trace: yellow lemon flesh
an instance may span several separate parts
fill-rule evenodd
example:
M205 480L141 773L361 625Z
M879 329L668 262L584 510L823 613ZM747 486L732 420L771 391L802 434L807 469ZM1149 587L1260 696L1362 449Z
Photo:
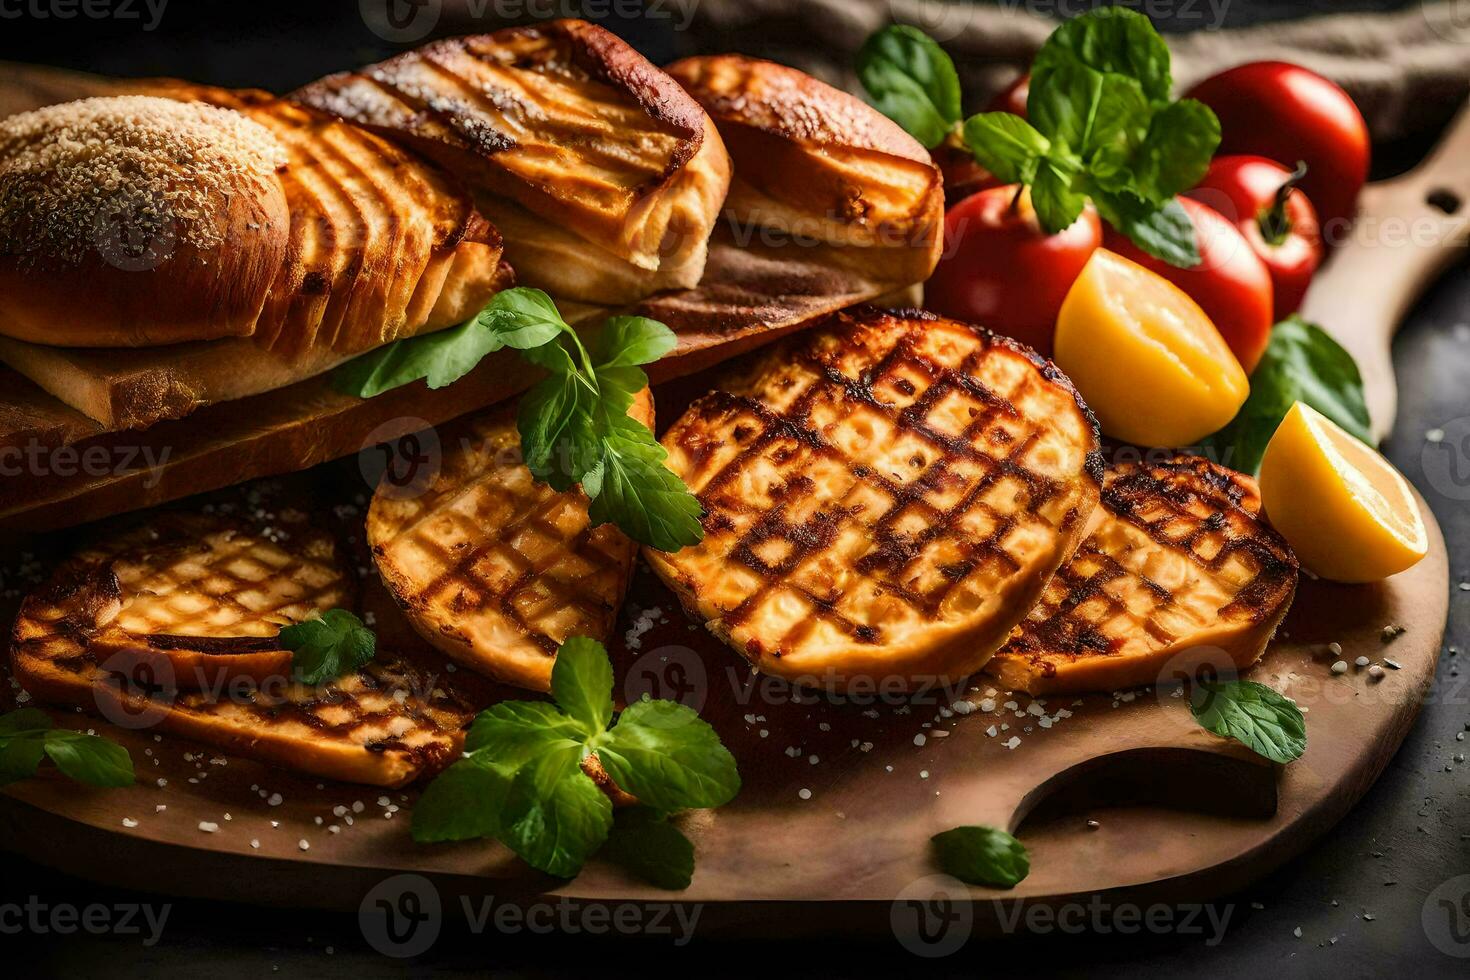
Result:
M1188 447L1230 422L1250 392L1246 374L1210 319L1188 295L1160 275L1101 247L1095 251L1067 295L1059 312L1054 343L1056 364L1071 378L1109 436L1143 446Z
M1376 581L1412 566L1427 554L1427 536L1417 501L1404 477L1384 458L1305 403L1296 402L1271 438L1263 458L1259 481L1261 495L1267 518L1292 546L1303 566L1322 578L1351 583Z

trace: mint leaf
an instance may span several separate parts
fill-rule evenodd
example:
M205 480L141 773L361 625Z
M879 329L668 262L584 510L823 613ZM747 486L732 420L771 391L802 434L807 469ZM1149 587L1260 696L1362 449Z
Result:
M1182 100L1166 106L1154 115L1134 167L1134 185L1141 196L1157 205L1164 205L1177 195L1195 186L1203 178L1221 138L1220 124L1215 114L1208 106L1194 100Z
M624 709L613 729L597 742L598 759L619 787L636 796L642 803L666 811L720 806L732 799L741 787L735 761L712 728L688 707L676 702L644 699Z
M1039 160L1051 149L1051 143L1026 120L1007 112L990 112L976 115L965 121L963 131L965 141L978 163L1004 183L1029 183L1034 177Z
M639 806L624 809L615 814L614 825L603 852L612 861L639 878L657 887L672 890L682 890L690 885L694 868L694 847L687 837L662 814L648 807Z
M1024 846L1009 833L989 826L972 825L958 827L931 837L939 865L943 871L964 882L998 888L1012 888L1029 875L1029 856Z
M1202 727L1217 735L1237 741L1264 757L1281 764L1286 764L1300 757L1306 749L1306 722L1301 710L1288 699L1273 689L1257 682L1240 680L1199 682L1191 693L1191 712Z
M1190 268L1201 263L1196 232L1188 214L1176 198L1161 208L1157 208L1130 192L1114 193L1094 193L1092 197L1102 217L1146 253L1180 268Z
M1305 402L1366 444L1373 445L1361 374L1349 353L1321 328L1293 315L1274 327L1266 349L1250 378L1250 394L1232 422L1208 440L1218 451L1221 462L1243 472L1256 474L1271 437L1295 401Z
M1149 101L1167 101L1172 87L1170 54L1166 44L1146 16L1119 6L1094 9L1064 22L1051 34L1034 59L1027 111L1034 118L1039 81L1043 90L1047 87L1049 75L1063 65L1082 65L1096 72L1118 74L1135 80Z
M548 751L565 747L566 743L581 744L584 740L584 728L574 719L569 717L554 705L546 702L507 701L496 704L480 713L473 722L466 737L465 750L470 756L491 762L512 772L529 759Z
M857 73L874 106L908 132L928 149L941 142L961 117L961 87L953 62L938 44L918 29L904 25L891 25L871 35L857 53Z
M412 837L418 843L465 840L496 836L501 828L501 813L510 788L510 778L501 767L463 758L441 772L428 786L412 809Z
M674 349L677 343L677 336L665 325L649 318L636 316L619 316L610 318L605 322L591 348L590 353L600 373L605 368L631 367L655 362Z
M322 616L285 627L280 630L279 640L283 648L292 652L293 676L303 684L316 685L361 668L375 657L375 635L355 614L343 609L335 608L326 611Z
M613 676L611 663L602 645L586 637L571 637L561 645L552 669L551 692L557 704L570 719L577 723L586 737L598 735L606 730L613 716Z
M55 726L47 714L35 708L21 708L0 717L0 786L34 776L44 758L49 757L62 773L73 780L98 787L114 787L131 785L135 779L131 757L125 748L105 738Z
M612 824L612 802L581 769L582 746L559 747L530 761L517 772L504 806L500 839L532 867L560 877L571 878L577 874L587 859L605 842Z

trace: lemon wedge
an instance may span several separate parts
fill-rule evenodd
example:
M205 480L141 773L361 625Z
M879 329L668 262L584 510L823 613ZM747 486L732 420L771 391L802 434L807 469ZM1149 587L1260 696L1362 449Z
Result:
M1293 548L1303 566L1322 578L1351 583L1376 581L1406 569L1424 557L1428 549L1427 535L1416 499L1407 481L1387 460L1310 406L1296 401L1267 445L1258 482L1267 517Z

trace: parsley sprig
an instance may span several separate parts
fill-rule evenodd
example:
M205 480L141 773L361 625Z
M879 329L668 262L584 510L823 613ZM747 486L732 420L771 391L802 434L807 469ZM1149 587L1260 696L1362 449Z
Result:
M413 810L412 832L419 843L495 837L536 869L570 879L613 835L608 854L655 884L683 888L692 872L692 845L665 817L680 810L721 806L733 798L741 786L735 762L711 727L679 702L643 699L630 705L614 720L612 666L603 646L594 640L577 636L560 646L550 681L555 702L504 701L479 714L467 734L464 758L449 767L430 784ZM611 801L581 767L593 753L619 788L637 797L641 806L615 823Z
M677 338L663 323L641 316L610 317L589 346L562 317L550 297L540 290L518 287L500 292L478 316L455 328L393 343L355 359L339 370L333 380L339 391L367 398L423 378L431 388L443 387L467 374L485 355L511 347L549 375L524 394L517 415L523 458L535 477L562 492L579 483L589 498L593 524L614 523L632 539L665 551L675 551L702 539L701 506L680 479L664 465L667 455L647 426L627 417L635 397L649 382L641 366L657 360L674 348Z
M134 767L129 753L125 748L103 737L56 727L46 713L35 708L22 708L0 716L0 786L36 775L44 758L49 758L61 773L75 781L98 787L119 787L133 784L135 780Z
M1040 227L1050 235L1071 226L1091 199L1102 218L1148 253L1177 266L1192 267L1200 262L1193 226L1175 197L1201 179L1220 140L1219 122L1210 108L1195 100L1171 101L1171 54L1146 16L1122 7L1102 7L1068 20L1052 32L1033 62L1025 119L1006 112L984 112L961 122L958 76L948 55L919 29L901 25L889 26L871 37L859 53L858 72L875 105L929 147L957 137L984 167L1005 182L1027 185Z

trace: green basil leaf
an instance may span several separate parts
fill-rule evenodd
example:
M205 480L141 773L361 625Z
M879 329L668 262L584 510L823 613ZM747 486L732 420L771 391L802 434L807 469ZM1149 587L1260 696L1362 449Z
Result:
M676 702L644 699L626 707L611 730L597 742L597 757L618 786L637 797L643 804L665 811L721 806L739 791L740 781L735 761L712 728L688 707Z
M375 635L356 615L345 609L330 609L319 618L311 619L282 628L279 634L280 646L292 652L293 675L303 684L316 685L358 669L374 659L376 649Z
M961 117L961 87L953 62L938 44L917 28L904 25L891 25L870 36L857 53L857 74L876 108L901 126L928 149L941 142Z
M1091 195L1102 218L1147 253L1177 267L1190 268L1201 262L1195 229L1187 213L1175 198L1160 208L1130 192L1111 193L1096 191Z
M55 727L50 716L40 709L32 707L23 707L0 716L0 737L21 732L39 732Z
M135 782L134 767L129 753L125 748L105 738L65 729L53 728L44 734L44 751L61 772L73 780L97 787L119 787L131 785Z
M581 636L569 638L561 644L552 668L551 693L557 704L567 716L578 723L586 738L605 732L612 719L614 705L612 696L613 674L610 659L603 645L595 640Z
M1134 186L1140 195L1154 204L1161 205L1194 186L1202 179L1220 142L1220 124L1214 112L1207 106L1195 100L1182 100L1165 106L1152 117L1147 136L1133 168Z
M660 812L647 807L638 806L621 809L615 815L613 828L602 853L612 861L642 880L662 889L681 890L691 884L695 861L693 843Z
M497 293L481 316L484 322L491 324L507 345L521 350L539 347L549 343L563 333L570 330L555 304L545 292L527 287L514 287Z
M588 858L605 842L612 824L612 802L580 768L582 746L556 748L526 763L514 778L503 809L501 840L531 866L559 877L574 878Z
M1038 82L1044 99L1049 75L1060 66L1081 65L1098 72L1122 75L1137 80L1148 101L1158 102L1168 100L1172 87L1170 54L1166 44L1146 16L1123 7L1101 7L1067 20L1052 33L1039 51L1033 63L1031 87L1028 97L1028 116L1035 118L1035 102L1038 98Z
M414 841L422 843L465 840L496 836L500 831L503 806L511 784L511 775L501 767L464 758L445 769L427 787L412 809L412 834Z
M1050 149L1050 141L1040 133L1025 119L1007 112L987 112L970 117L964 124L964 139L978 163L1004 183L1030 183L1039 161Z
M1320 327L1294 316L1274 326L1268 344L1250 378L1250 394L1233 421L1207 442L1217 450L1219 462L1243 472L1257 474L1269 441L1294 403L1300 400L1313 407L1367 445L1373 445L1363 383L1357 367L1350 354Z
M960 826L931 837L939 865L944 872L964 882L998 888L1012 888L1029 875L1029 856L1024 846L1009 833L991 826Z
M500 333L487 327L476 317L456 327L397 341L359 356L336 369L332 377L333 388L342 393L368 398L421 379L431 388L441 388L463 377L487 355L505 346Z
M676 347L677 337L674 332L661 322L640 316L618 316L607 319L591 348L592 359L599 369L637 366L657 361Z
M1031 192L1031 199L1040 225L1047 234L1055 234L1071 226L1078 218L1086 203L1086 195L1072 186L1072 178L1049 161L1043 161L1037 171Z
M1241 680L1199 682L1191 693L1191 712L1201 726L1217 735L1237 741L1264 757L1281 764L1289 763L1300 757L1306 749L1306 722L1301 710L1288 699L1273 689L1257 682Z
M622 416L623 421L611 420L603 439L604 453L595 491L589 490L591 501L589 513L592 524L613 523L631 539L663 551L673 552L702 540L702 506L681 479L665 466L667 454L648 429Z
M12 736L0 736L0 786L34 776L45 753L45 744L43 734L28 732L24 734Z

